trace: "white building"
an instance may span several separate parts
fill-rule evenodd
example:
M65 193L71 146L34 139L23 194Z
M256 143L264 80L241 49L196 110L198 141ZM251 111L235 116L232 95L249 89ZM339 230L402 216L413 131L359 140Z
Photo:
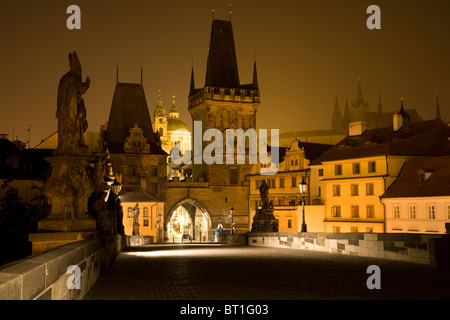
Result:
M410 160L405 163L397 179L381 197L382 202L385 206L386 214L386 232L391 233L422 233L441 234L446 233L446 224L450 225L450 156L436 157Z

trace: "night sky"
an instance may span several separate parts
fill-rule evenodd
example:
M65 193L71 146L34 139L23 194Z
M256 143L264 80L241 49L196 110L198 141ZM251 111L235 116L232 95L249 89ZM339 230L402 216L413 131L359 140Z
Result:
M233 0L232 18L241 84L251 83L255 48L262 102L257 119L258 128L278 129L282 132L331 128L331 117L336 94L343 112L346 96L350 102L355 99L359 76L371 111L376 111L380 94L385 112L399 110L401 96L405 98L405 109L416 108L425 120L433 118L435 110L435 89L439 88L439 96L442 118L450 118L450 0L414 1L397 0L393 1L333 0L308 1L290 0ZM31 147L57 130L57 121L55 117L57 88L60 78L69 70L68 53L76 50L83 67L83 77L90 76L92 80L91 89L84 95L90 131L97 131L108 119L116 81L116 66L119 65L119 81L124 82L140 82L140 67L144 68L144 87L151 114L156 106L157 92L161 88L164 106L168 112L174 94L183 120L191 127L187 105L192 59L194 63L196 87L204 87L207 55L212 21L211 0L129 0L20 1L0 0L0 133L13 134L25 142L27 125L32 124ZM81 8L82 30L67 30L67 7L73 3ZM381 8L381 30L370 30L366 28L367 6L375 4ZM229 20L227 0L215 0L215 19Z

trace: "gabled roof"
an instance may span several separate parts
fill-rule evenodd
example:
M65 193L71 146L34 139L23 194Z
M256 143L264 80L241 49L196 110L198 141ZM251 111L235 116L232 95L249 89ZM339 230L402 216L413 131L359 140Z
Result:
M450 143L448 139L448 127L441 121L435 120L406 124L399 131L394 131L392 126L382 128L367 130L362 134L357 136L348 136L341 141L320 157L313 161L313 166L322 163L320 162L370 157L374 156L389 155L428 156L441 156L450 154Z
M450 156L444 156L440 157L434 157L422 159L415 159L406 161L398 177L382 196L382 198L424 197L441 196L450 196ZM423 181L419 179L419 173L424 173L427 172L431 175Z
M137 203L137 202L141 203L146 202L162 202L162 201L151 195L142 188L140 186L134 185L124 185L121 190L120 195L119 193L121 203L128 202Z
M333 147L332 145L315 143L304 142L298 141L298 147L300 148L304 148L305 156L305 158L311 162L320 156L328 150ZM280 163L284 161L286 156L286 152L291 148L279 147L279 163ZM268 146L268 151L273 151L271 150L275 147ZM277 161L274 161L274 163L278 163Z

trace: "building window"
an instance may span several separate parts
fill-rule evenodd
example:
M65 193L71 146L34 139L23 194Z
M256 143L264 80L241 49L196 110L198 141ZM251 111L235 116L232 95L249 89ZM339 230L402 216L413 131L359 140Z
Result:
M323 169L318 169L318 175L319 177L323 177Z
M237 185L238 183L238 169L236 168L231 168L230 171L230 184L233 185Z
M149 220L148 219L144 219L143 222L144 227L148 227L149 225Z
M150 175L154 177L157 177L158 175L158 168L156 167L152 167L154 168L150 168Z
M428 205L427 208L428 215L428 219L432 220L436 219L436 214L435 205Z
M340 185L333 185L333 196L340 196Z
M366 195L374 195L374 184L372 183L367 183L366 186Z
M393 205L393 218L395 219L399 219L400 217L400 206L398 205Z
M275 181L276 183L276 179L267 179L267 183L270 189L271 188L276 188Z
M293 187L297 188L297 182L296 182L297 180L295 176L291 178L291 187Z
M333 227L333 233L340 233L340 227Z
M359 194L358 185L356 184L352 184L351 187L351 196L358 196Z
M351 210L352 218L359 218L359 206L351 206Z
M132 207L128 207L127 212L127 214L128 218L132 218L133 216L133 209Z
M280 178L279 183L279 187L281 188L285 188L284 178Z
M369 233L373 233L373 228L366 228L366 232Z
M321 198L321 186L319 186L318 189L318 198Z
M372 205L367 205L366 210L367 218L372 218L376 217L374 215L374 206Z
M447 205L447 219L450 220L450 205Z
M351 227L351 233L358 233L358 227Z
M143 217L149 217L149 211L148 207L144 207L143 212Z
M354 163L353 166L353 174L360 174L360 163Z
M368 172L371 173L375 173L376 171L376 162L372 161L368 163Z
M152 183L154 184L150 184L150 193L157 195L158 193L158 184Z
M410 205L409 208L409 219L415 219L417 218L416 205Z
M290 219L288 219L287 223L288 221L288 227L289 229L292 228L292 220Z
M338 175L342 175L342 165L335 165L335 173L336 177Z
M331 216L334 217L341 217L341 207L339 206L334 206L330 209L332 209Z

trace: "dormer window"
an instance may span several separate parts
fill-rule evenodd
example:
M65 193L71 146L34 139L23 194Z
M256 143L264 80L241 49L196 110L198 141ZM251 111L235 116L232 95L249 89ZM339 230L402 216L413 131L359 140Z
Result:
M431 170L425 170L421 169L423 170L419 170L419 182L424 182L428 180L432 174L434 172Z

